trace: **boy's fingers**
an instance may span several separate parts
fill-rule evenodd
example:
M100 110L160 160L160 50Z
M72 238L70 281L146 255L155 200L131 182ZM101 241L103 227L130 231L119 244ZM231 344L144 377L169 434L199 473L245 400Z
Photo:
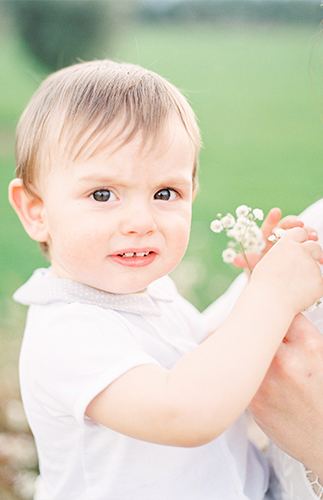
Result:
M306 242L305 243L310 250L311 253L314 259L319 261L323 256L322 255L322 249L320 245L313 241L309 240Z
M281 239L282 240L287 238L291 238L295 241L302 244L306 245L312 256L315 260L322 264L323 264L323 253L322 248L316 241L310 240L307 232L304 228L297 227L285 232Z
M287 238L291 238L297 242L302 243L303 243L309 240L306 230L300 227L294 227L284 233L281 239ZM314 241L312 243L317 245Z

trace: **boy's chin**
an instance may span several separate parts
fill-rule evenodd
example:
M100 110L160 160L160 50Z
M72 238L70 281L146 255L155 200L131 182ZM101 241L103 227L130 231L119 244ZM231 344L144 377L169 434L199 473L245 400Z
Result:
M101 291L117 295L121 295L137 293L141 293L145 291L148 285L147 280L139 279L141 280L133 280L129 279L122 283L123 280L117 280L117 282L113 284L108 279L105 283L102 279L94 280L96 279L86 279L90 277L82 276L76 276L66 271L63 267L54 265L50 267L51 273L51 277L55 278L68 279L82 284Z

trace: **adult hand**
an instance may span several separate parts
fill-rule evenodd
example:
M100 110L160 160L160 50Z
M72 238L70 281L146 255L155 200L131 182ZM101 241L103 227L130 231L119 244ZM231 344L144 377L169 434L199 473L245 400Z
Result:
M296 216L290 215L281 219L281 210L278 208L272 208L269 212L262 224L261 228L266 245L261 255L250 252L246 253L250 268L253 269L261 259L273 245L268 239L273 233L273 230L277 227L285 230L297 227L303 227L304 223ZM239 268L246 268L247 266L246 262L242 254L238 254L234 260L234 265ZM311 228L304 227L308 233L308 238L317 242L317 233Z
M321 478L323 478L323 335L300 313L295 318L284 340L278 350L260 388L251 403L249 409L259 426L276 445L311 470Z

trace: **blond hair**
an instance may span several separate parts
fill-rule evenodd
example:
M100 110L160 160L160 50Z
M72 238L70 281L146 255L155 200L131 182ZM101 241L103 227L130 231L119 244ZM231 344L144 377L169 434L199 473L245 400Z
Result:
M73 161L85 152L91 156L95 153L104 139L108 127L122 118L123 127L119 135L126 131L126 137L123 143L130 141L139 130L143 135L144 142L148 137L155 137L165 125L170 113L176 113L183 124L194 146L196 152L192 175L194 188L197 183L198 155L200 147L200 136L194 113L187 101L179 90L162 77L153 72L131 64L121 64L108 60L100 60L91 62L79 63L56 72L46 78L31 100L20 119L17 129L16 142L16 173L23 181L25 188L29 191L29 185L36 181L42 169L51 167L59 157L59 153L64 147L64 156Z

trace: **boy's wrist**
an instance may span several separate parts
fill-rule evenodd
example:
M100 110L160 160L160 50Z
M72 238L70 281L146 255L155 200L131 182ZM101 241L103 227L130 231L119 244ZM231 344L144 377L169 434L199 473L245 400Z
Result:
M296 306L295 308L295 301L289 296L288 296L275 286L271 286L271 284L260 278L260 282L258 279L253 280L253 274L247 286L247 287L255 298L255 303L263 308L265 303L267 305L266 309L269 313L277 315L281 314L286 320L290 324L294 317L300 312Z

